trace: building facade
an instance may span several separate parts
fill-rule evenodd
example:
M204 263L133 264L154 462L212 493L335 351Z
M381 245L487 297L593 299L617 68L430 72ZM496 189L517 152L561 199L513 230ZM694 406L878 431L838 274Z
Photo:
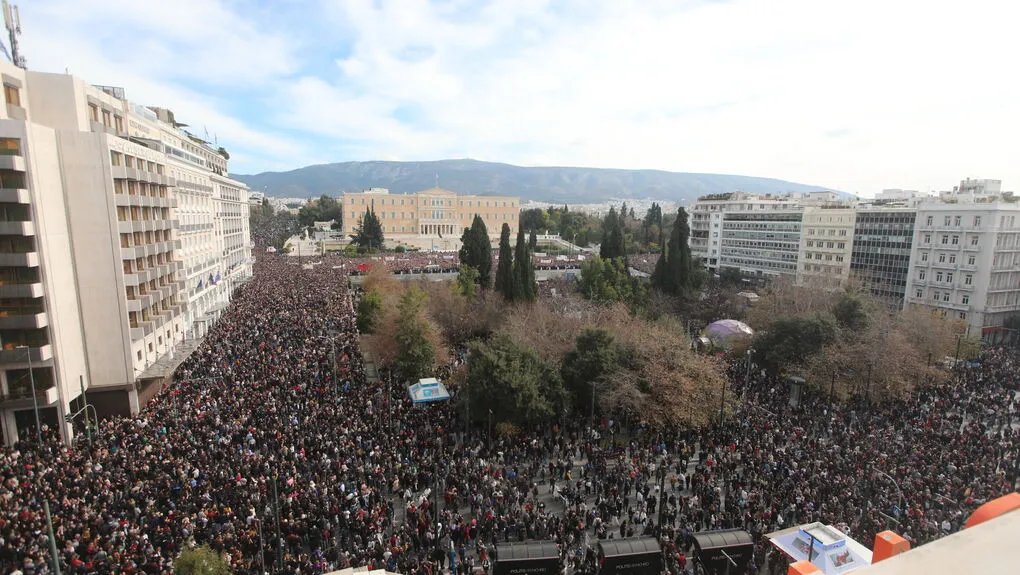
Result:
M191 245L220 265L215 280L231 272L225 262L247 262L250 276L250 246L245 229L248 203L241 184L226 179L226 162L214 166L208 159L218 155L206 145L169 138L174 128L126 100L121 89L93 86L71 75L28 72L0 63L7 103L0 125L8 160L0 160L6 223L0 227L0 275L8 278L10 288L0 291L0 307L7 303L7 316L0 315L0 368L4 394L1 406L3 441L13 441L35 425L33 409L26 415L24 392L28 359L45 423L67 438L73 431L63 418L78 411L83 390L100 413L136 413L147 398L155 394L164 376L153 376L152 369L172 355L191 325L185 255L180 231L178 183L201 185L212 177L223 179L219 200L210 180L206 211L213 216L194 219L207 225L209 235ZM182 152L201 158L212 175L203 180L182 168L181 163L196 163Z
M1001 329L1007 319L1020 313L1020 219L1020 204L998 200L989 202L928 203L918 207L907 292L907 305L931 308L945 317L961 320L968 324L970 336L984 337Z
M801 242L797 262L797 284L828 289L836 289L845 284L850 275L856 211L854 208L842 207L833 208L823 207L805 207L803 211Z
M917 214L915 209L902 207L861 206L856 212L850 270L853 276L876 297L897 309L903 307L909 274L915 223Z
M473 195L460 195L455 192L438 188L407 194L391 194L387 189L373 188L359 193L345 193L340 201L343 206L343 231L347 234L355 233L366 210L372 209L382 225L387 242L403 243L425 249L446 250L459 249L460 237L465 227L470 227L476 213L485 221L490 238L498 239L503 223L508 223L513 231L519 226L520 200L516 197Z

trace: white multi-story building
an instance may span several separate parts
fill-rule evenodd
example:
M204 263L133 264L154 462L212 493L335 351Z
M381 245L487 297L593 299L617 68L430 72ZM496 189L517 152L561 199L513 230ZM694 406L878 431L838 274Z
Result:
M706 196L698 199L691 212L691 232L690 243L693 256L700 257L712 273L726 267L738 269L746 276L761 279L786 275L793 277L798 273L798 261L801 250L802 222L805 206L840 206L840 198L832 192L817 192L805 194L758 194L735 192Z
M801 240L797 263L797 284L832 289L842 286L849 277L853 245L856 209L847 207L804 207L803 212Z
M92 86L71 75L29 72L1 63L7 105L0 116L0 293L0 429L4 441L11 442L35 426L30 389L34 382L42 421L68 438L72 430L63 417L79 411L82 389L100 413L136 413L147 398L155 394L166 375L153 372L164 367L193 321L187 312L191 297L184 269L188 260L181 250L178 183L208 187L203 213L192 213L190 203L184 214L206 225L207 233L188 247L211 262L201 273L211 272L216 290L195 305L202 314L226 302L232 287L250 275L250 244L247 240L247 199L245 186L226 178L226 161L220 154L126 100L121 89Z
M1002 197L976 193L977 202L959 201L969 194L957 196L957 203L929 203L918 206L906 300L906 305L931 307L946 317L967 321L972 336L985 336L1000 329L1009 317L1020 313L1020 204L1004 201ZM967 186L966 180L958 189Z

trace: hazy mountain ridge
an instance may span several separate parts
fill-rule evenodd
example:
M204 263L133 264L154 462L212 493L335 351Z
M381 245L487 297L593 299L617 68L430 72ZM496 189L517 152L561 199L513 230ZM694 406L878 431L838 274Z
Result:
M734 175L669 172L665 171L566 167L526 167L464 159L421 162L396 162L384 161L350 162L314 165L285 172L266 172L252 175L234 174L230 176L248 184L254 190L278 197L315 197L325 194L336 195L345 191L359 191L372 187L384 187L395 193L416 192L436 186L437 176L440 187L460 193L518 196L525 200L571 203L593 203L615 198L656 199L678 201L683 199L692 200L702 195L740 191L764 193L820 191L828 188L768 178Z

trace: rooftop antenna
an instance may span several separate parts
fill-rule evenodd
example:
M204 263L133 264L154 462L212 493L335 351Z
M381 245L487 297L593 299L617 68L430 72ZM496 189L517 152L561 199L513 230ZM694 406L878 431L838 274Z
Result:
M2 0L2 6L5 26L9 34L10 53L7 52L7 48L0 45L3 49L4 53L15 66L25 69L26 67L25 58L20 52L18 37L21 33L19 7L10 5L6 0Z

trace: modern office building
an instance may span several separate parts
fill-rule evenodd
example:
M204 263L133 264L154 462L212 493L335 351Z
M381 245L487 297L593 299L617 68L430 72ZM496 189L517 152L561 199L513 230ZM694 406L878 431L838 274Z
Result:
M800 232L802 213L805 206L843 206L839 197L831 192L776 194L757 194L741 192L702 196L691 209L691 236L689 241L693 257L700 257L710 271L717 273L722 266L740 269L745 276L761 279L783 275L796 276L798 269L798 254L800 250Z
M1000 330L1008 318L1020 314L1020 204L1004 200L1002 195L977 195L976 201L966 201L971 194L957 196L955 203L929 203L918 206L906 297L907 305L932 308L944 316L967 322L971 335L986 337ZM957 189L966 187L966 180Z
M854 278L873 295L896 309L902 308L909 274L916 212L914 208L873 205L863 205L858 207L855 222L850 270Z
M803 209L801 242L797 265L797 284L830 289L838 288L845 284L850 275L856 211L851 207L824 207L810 206Z
M82 388L100 413L135 413L158 389L166 374L167 361L195 319L187 314L190 297L178 216L178 183L201 185L194 168L202 165L210 172L205 211L194 219L209 233L190 246L213 262L201 272L211 272L217 286L226 277L223 293L250 273L250 247L246 231L248 202L243 185L226 178L226 161L214 150L126 100L121 89L93 86L71 75L29 72L0 63L7 103L0 119L1 155L0 266L0 374L3 441L12 441L35 424L30 389L34 382L43 422L68 437L72 430L63 417L77 412ZM225 301L219 292L209 300L209 310Z
M459 249L460 237L465 227L470 227L476 213L485 221L490 238L498 239L503 222L508 223L513 231L517 231L521 201L516 197L473 195L459 195L455 192L436 187L416 193L404 194L392 194L384 188L374 188L357 193L344 193L342 200L344 233L351 234L359 226L363 215L368 209L372 209L381 222L386 240L421 247L425 249L448 250Z

